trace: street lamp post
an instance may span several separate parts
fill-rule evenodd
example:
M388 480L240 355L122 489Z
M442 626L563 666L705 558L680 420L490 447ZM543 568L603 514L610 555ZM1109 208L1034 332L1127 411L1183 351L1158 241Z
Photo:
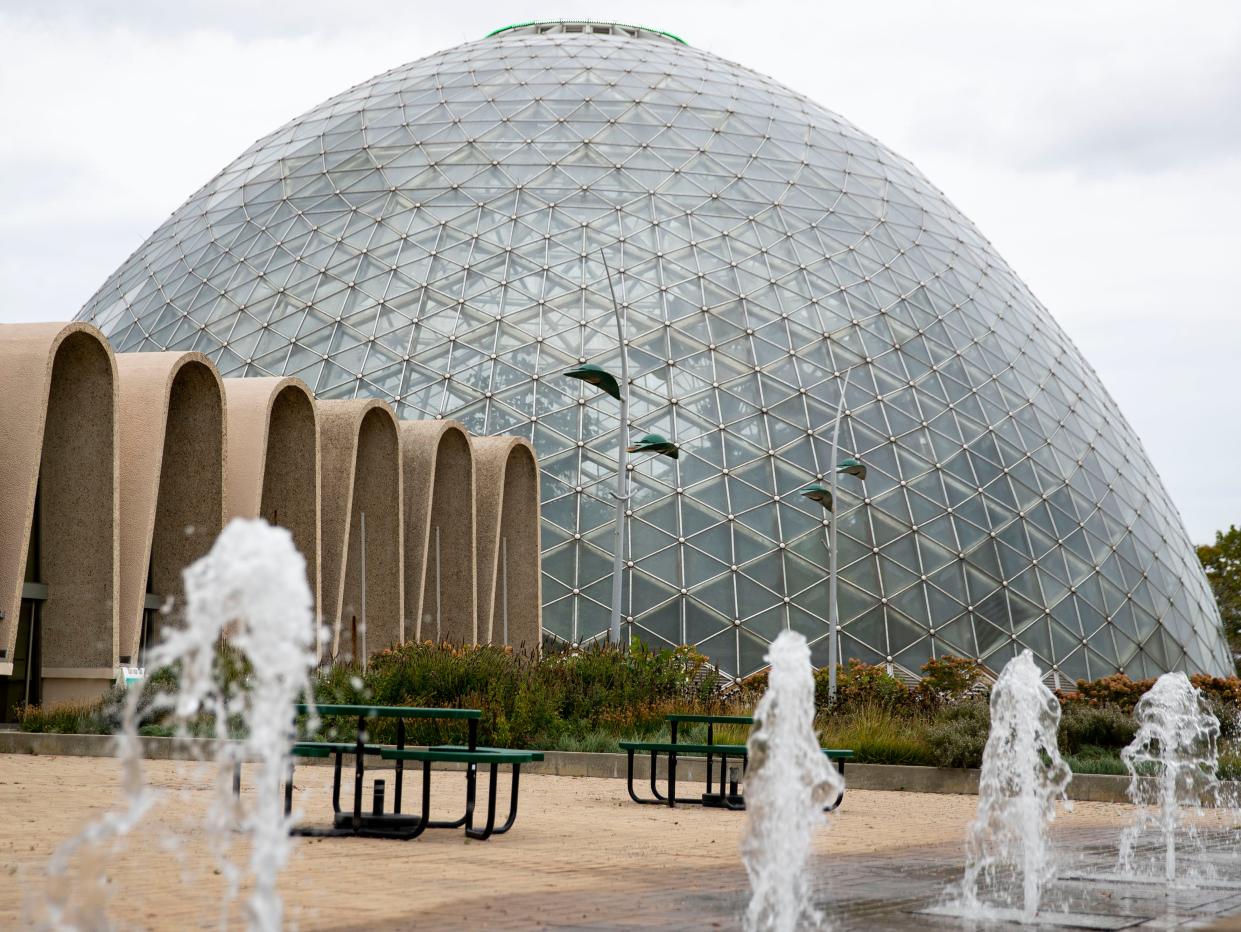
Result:
M629 390L627 347L625 325L612 283L610 269L601 249L601 256L607 276L616 319L621 368L620 381L601 367L593 364L584 364L565 372L566 376L588 382L614 398L620 403L620 425L618 435L616 489L613 495L616 503L613 537L613 571L611 616L609 630L609 641L614 644L621 644L621 620L623 592L624 546L627 505L630 498L627 455L632 453L649 452L676 458L679 450L674 443L657 434L645 434L637 444L630 445L628 412Z
M830 460L833 465L830 475L828 488L816 483L805 487L801 494L822 505L828 515L827 542L829 561L828 573L829 627L829 682L828 687L829 701L835 702L837 690L837 671L839 652L839 619L837 589L837 522L835 512L838 487L838 476L843 473L865 481L866 467L855 458L839 459L839 431L844 409L846 393L852 369L846 370L833 425Z

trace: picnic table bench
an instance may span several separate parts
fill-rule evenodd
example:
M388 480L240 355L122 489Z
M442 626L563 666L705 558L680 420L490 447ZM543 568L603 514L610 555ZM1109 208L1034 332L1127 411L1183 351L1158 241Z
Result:
M477 728L482 712L474 709L447 709L398 706L325 704L313 707L315 712L323 717L344 716L357 719L356 741L297 741L292 748L292 760L334 758L332 802L333 818L332 827L296 827L293 833L320 837L350 835L403 839L417 838L428 828L464 828L467 836L480 840L509 831L517 817L520 765L544 759L540 752L477 746ZM439 762L465 764L465 813L458 819L439 821L430 819L431 764ZM406 746L406 721L410 719L464 720L467 724L467 744L411 748ZM362 805L366 758L393 761L395 773L392 812L385 812L385 780L374 780L372 810L364 813ZM402 812L405 763L421 764L422 775L418 814ZM496 825L498 767L503 764L512 768L509 810L502 824ZM397 737L395 746L370 743L367 723L379 719L396 719ZM478 765L489 766L488 808L482 827L475 827ZM342 811L340 802L344 755L354 756L354 795L352 811ZM285 791L285 815L292 810L293 764L291 760ZM308 715L312 708L305 704L294 707L298 715Z
M693 804L739 810L746 808L744 798L740 792L735 769L729 772L728 759L738 761L743 775L748 764L748 747L744 744L725 744L714 742L714 732L717 725L754 725L752 716L673 713L666 717L670 730L670 741L622 741L618 744L627 754L627 788L630 798L639 803L673 806L677 804ZM678 759L683 756L706 757L706 792L699 797L677 797L676 792ZM650 787L653 798L641 798L634 789L634 761L636 752L650 753ZM707 724L707 738L705 743L678 742L678 726L685 723ZM822 752L843 775L845 763L853 757L853 750L823 748ZM667 793L661 793L658 787L657 769L658 759L661 754L667 757ZM718 791L714 791L713 762L719 757ZM842 803L844 790L825 811L831 811Z

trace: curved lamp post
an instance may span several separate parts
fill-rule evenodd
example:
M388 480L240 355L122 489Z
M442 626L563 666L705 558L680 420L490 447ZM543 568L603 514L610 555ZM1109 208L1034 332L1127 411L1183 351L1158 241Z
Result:
M628 434L628 405L629 389L627 347L625 336L625 325L616 301L609 268L601 249L601 254L612 296L616 321L621 365L621 377L619 381L608 371L595 364L583 364L564 372L565 376L578 379L596 387L620 402L620 418L616 489L612 496L617 500L613 538L613 585L609 639L612 644L621 644L620 625L622 606L626 508L630 495L628 488L627 454L651 453L677 459L679 451L675 443L658 434L646 434L636 444L630 445Z
M828 575L829 591L829 701L835 702L837 691L837 671L839 652L839 620L837 590L837 525L834 507L837 497L837 480L839 475L846 474L864 482L866 475L866 466L854 457L839 459L839 429L844 410L845 396L851 370L846 370L833 427L831 450L831 461L837 465L830 475L830 483L827 487L819 483L811 483L801 490L802 495L820 504L830 516L828 520L827 541L829 561Z

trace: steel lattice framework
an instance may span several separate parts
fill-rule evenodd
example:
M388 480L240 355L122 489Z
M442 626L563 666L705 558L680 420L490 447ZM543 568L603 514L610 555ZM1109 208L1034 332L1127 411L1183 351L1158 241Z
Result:
M1076 348L989 243L912 165L828 110L766 78L654 31L593 24L526 24L400 67L341 94L261 139L180 207L101 288L79 315L100 325L119 351L194 349L208 354L226 375L299 375L324 399L373 395L394 401L401 418L455 417L477 432L518 434L533 440L542 461L545 630L579 643L606 631L610 593L609 500L617 413L611 400L559 374L586 360L619 372L613 310L599 250L606 254L628 322L633 429L673 436L683 449L678 462L659 457L634 468L628 598L631 632L652 643L693 643L733 674L761 668L766 643L787 625L807 635L821 664L828 643L823 512L795 492L830 469L827 446L843 371L851 369L841 446L870 468L864 485L845 478L839 503L842 654L914 674L929 657L950 653L981 658L995 670L1021 647L1031 647L1045 668L1065 678L1231 668L1213 600L1181 522L1135 435Z

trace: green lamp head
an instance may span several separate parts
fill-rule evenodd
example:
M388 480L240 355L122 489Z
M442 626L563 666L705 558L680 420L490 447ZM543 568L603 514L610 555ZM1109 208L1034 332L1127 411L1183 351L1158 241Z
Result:
M811 483L800 490L800 494L818 503L830 512L833 508L832 496L830 489L819 483Z
M590 364L585 364L566 371L564 375L568 377L578 379L596 387L619 401L621 397L619 385L615 377L598 365Z
M867 474L867 470L865 465L855 458L850 457L841 460L837 466L837 473L850 475L864 481Z
M673 459L679 458L679 450L676 444L659 434L646 434L634 444L626 448L628 453L634 453L648 452L667 456Z

